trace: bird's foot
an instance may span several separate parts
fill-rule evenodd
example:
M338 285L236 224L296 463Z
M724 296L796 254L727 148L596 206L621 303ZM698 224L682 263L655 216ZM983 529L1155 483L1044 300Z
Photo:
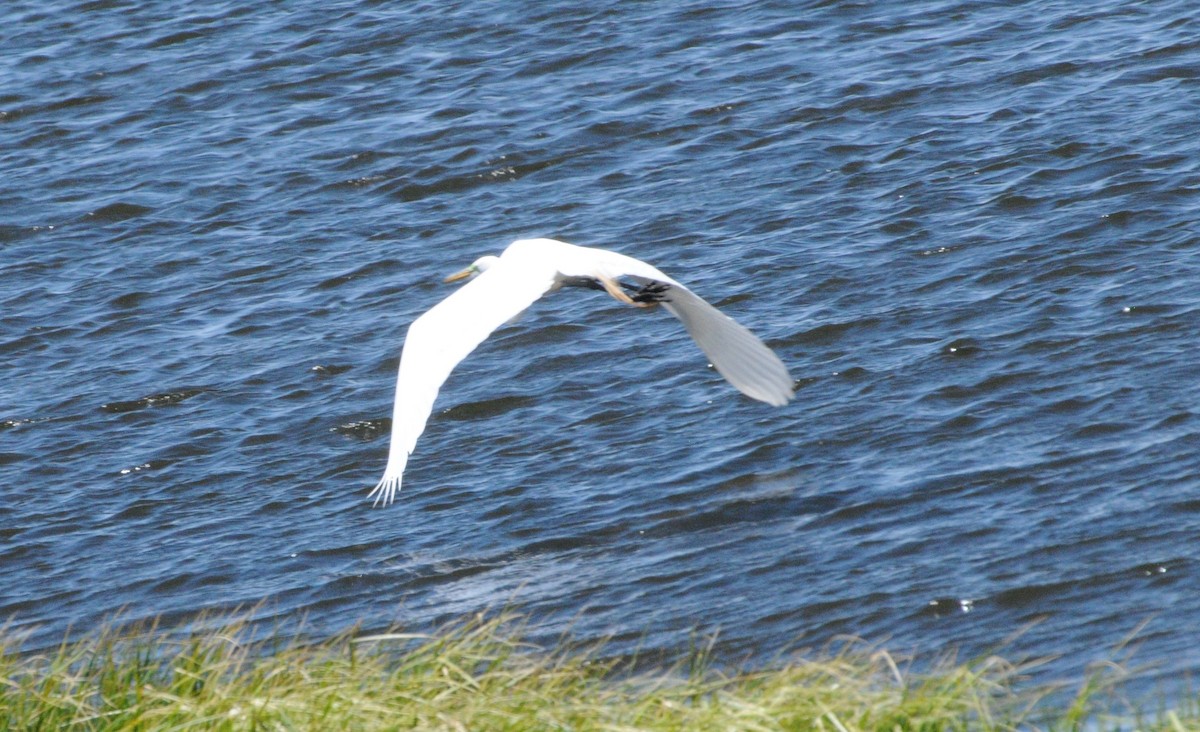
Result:
M630 297L634 304L645 307L660 303L666 300L670 285L660 282L652 282L643 286L633 293Z

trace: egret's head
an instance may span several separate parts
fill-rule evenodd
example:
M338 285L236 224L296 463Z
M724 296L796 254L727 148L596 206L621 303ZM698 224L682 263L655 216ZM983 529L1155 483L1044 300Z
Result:
M487 255L478 259L468 267L445 278L445 282L452 282L474 276L480 274L499 261L499 257L491 255Z

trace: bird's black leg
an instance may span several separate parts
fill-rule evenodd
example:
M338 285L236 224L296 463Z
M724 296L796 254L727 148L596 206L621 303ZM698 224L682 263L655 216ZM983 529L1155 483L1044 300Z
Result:
M563 278L561 284L567 287L577 287L597 290L606 292L606 288L597 279L590 277L581 277L567 277Z
M623 303L645 308L653 306L668 299L666 294L670 287L667 283L657 282L651 282L642 286L631 285L599 274L595 281L613 297ZM629 290L631 294L626 294L625 290ZM589 283L582 286L591 286Z
M639 288L631 295L631 299L636 303L654 304L667 300L667 293L670 288L669 284L661 282L651 282Z

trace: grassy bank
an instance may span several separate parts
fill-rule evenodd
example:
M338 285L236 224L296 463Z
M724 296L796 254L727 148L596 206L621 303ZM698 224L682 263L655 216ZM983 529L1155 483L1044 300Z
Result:
M681 665L652 672L630 671L592 650L548 650L526 645L511 617L464 622L432 636L396 634L354 638L349 635L315 643L273 640L251 642L247 626L232 624L217 630L183 634L154 629L103 633L65 644L50 654L18 656L11 636L0 656L0 730L517 730L826 730L973 730L1110 728L1101 716L1098 684L1088 684L1066 707L1054 712L1032 706L1043 691L1021 688L1021 670L998 659L942 664L920 674L910 673L888 653L864 648L794 660L768 670L723 674L703 663L702 654ZM1150 720L1137 720L1139 729L1200 729L1200 717L1157 711Z

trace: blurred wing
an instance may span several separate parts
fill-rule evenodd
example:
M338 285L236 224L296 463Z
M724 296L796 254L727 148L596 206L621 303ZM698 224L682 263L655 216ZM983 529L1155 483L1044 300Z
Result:
M596 254L598 271L613 279L629 278L643 285L657 283L669 285L661 304L679 320L719 373L732 385L745 395L773 406L786 405L794 397L794 382L786 367L776 354L749 330L721 312L697 295L653 266L635 258L613 252L593 250Z
M682 322L687 331L706 355L717 371L732 385L747 396L774 406L784 406L794 397L794 382L786 367L776 354L749 330L721 312L685 287L676 283L667 292L663 305Z
M419 436L424 430L439 390L455 366L501 325L517 316L555 285L554 268L532 266L527 262L502 260L479 275L414 321L409 328L400 361L389 454L384 476L371 493L377 505L391 503L400 487L404 468Z
M668 285L662 304L679 320L719 373L732 385L747 396L774 406L784 406L794 397L794 382L786 367L774 352L749 330L721 312L684 286L650 265L635 258L613 252L594 250L598 261L597 270L612 279L629 278L641 284L659 283Z

